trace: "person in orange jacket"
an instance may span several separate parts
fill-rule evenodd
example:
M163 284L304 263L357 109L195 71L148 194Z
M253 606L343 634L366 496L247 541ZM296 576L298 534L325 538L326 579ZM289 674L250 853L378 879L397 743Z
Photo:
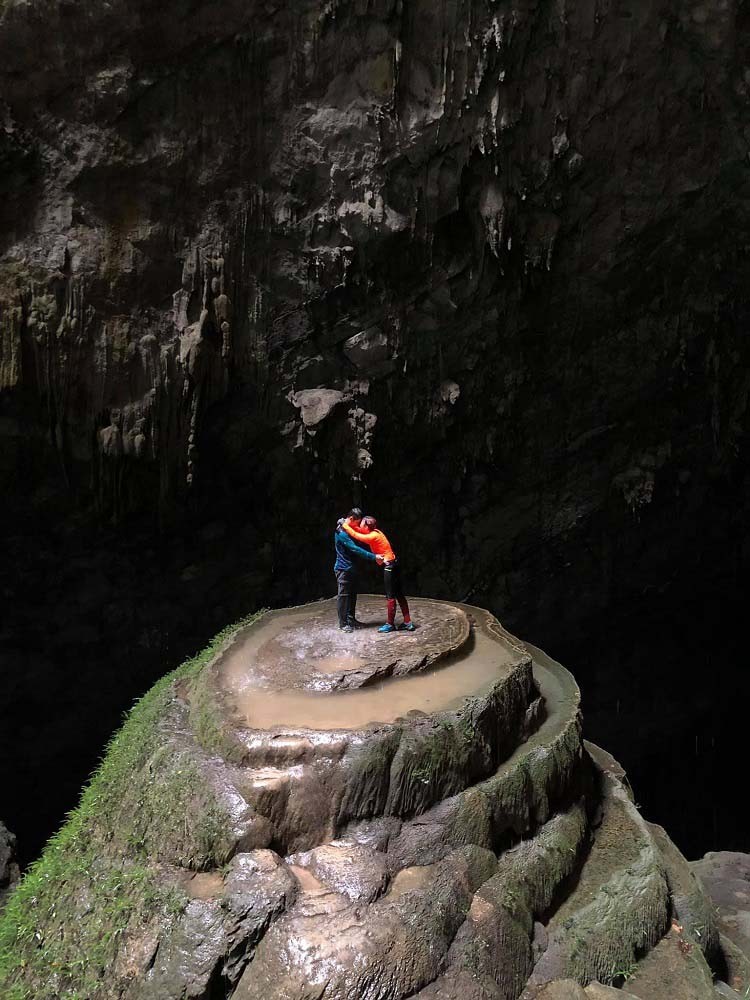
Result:
M377 630L382 633L389 633L396 630L395 621L396 605L398 601L403 617L403 630L414 631L416 627L411 620L409 606L404 592L399 561L385 534L378 529L376 519L367 515L360 523L360 530L356 529L347 517L342 526L344 531L355 541L368 545L384 569L384 580L387 603L387 622Z

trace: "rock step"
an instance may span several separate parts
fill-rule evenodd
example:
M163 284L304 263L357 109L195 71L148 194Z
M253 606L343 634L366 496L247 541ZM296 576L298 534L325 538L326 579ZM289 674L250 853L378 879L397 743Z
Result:
M639 961L631 974L627 977L626 986L628 992L642 1000L716 1000L716 993L711 971L700 948L684 937L677 927L673 926L669 931L647 955Z
M337 840L309 851L290 856L287 860L302 886L309 885L309 877L330 892L338 893L353 901L373 902L384 894L388 888L390 881L385 854L364 844L351 840Z
M534 916L546 908L561 880L571 871L586 840L586 811L579 800L551 819L547 814L558 795L569 795L583 766L577 687L568 672L552 661L534 668L536 682L551 707L542 725L499 767L496 775L460 792L412 820L386 817L351 824L346 837L287 858L302 890L296 903L263 940L234 997L248 1000L272 995L291 1000L304 1000L313 995L330 1000L350 1000L354 997L405 997L435 981L449 961L454 979L470 968L475 952L484 952L487 996L517 996L533 963L532 945ZM516 827L527 832L541 813L547 822L534 836L497 857L490 845ZM505 995L497 981L510 985ZM485 919L491 912L498 915L498 921ZM529 794L532 807L522 800Z
M440 860L450 848L471 842L497 850L509 835L519 836L543 823L580 778L582 747L578 688L568 670L535 649L533 663L524 651L513 671L484 699L470 699L458 712L406 721L403 726L385 726L368 733L334 734L280 734L258 746L257 761L261 761L261 746L272 748L263 766L224 765L224 775L230 778L239 803L248 807L247 833L237 838L239 850L271 845L283 855L311 849L344 834L350 825L385 816L407 819L391 846L392 866L401 867ZM521 740L492 775L462 793L448 794L457 784L462 790L468 781L464 772L488 767L486 731L495 731L504 719L506 746ZM417 836L407 817L415 814L420 817ZM241 812L235 803L232 814Z
M186 886L190 901L158 942L146 934L143 941L129 942L133 964L139 958L147 963L144 973L129 985L128 1000L182 1000L186 997L205 998L215 995L219 982L223 987L222 995L228 995L252 957L255 947L275 920L279 919L298 894L299 887L288 867L271 851L260 850L236 855L223 877L215 873L205 876L197 876ZM202 884L196 892L192 885L201 879L210 880L207 892Z
M399 833L390 837L388 850L391 867L438 862L452 848L472 842L499 852L510 837L521 837L546 822L558 804L569 802L585 784L580 717L580 692L572 676L563 666L534 650L533 670L535 683L543 699L546 713L544 721L498 768L495 774L460 793L448 798L421 814L417 821L404 823Z
M362 594L357 605L363 627L346 635L339 630L336 599L327 599L296 607L267 611L239 633L216 662L220 686L251 728L259 723L258 696L265 689L271 692L301 691L322 692L349 691L373 685L387 678L419 673L461 650L470 641L472 626L468 609L448 602L415 597L409 602L418 630L387 637L378 632L385 608L382 596Z
M506 851L499 859L497 871L475 894L465 921L459 930L447 956L447 971L434 983L418 994L421 998L460 996L490 997L499 1000L514 1000L522 991L534 964L534 923L548 908L555 892L575 867L587 836L587 820L584 802L577 802L565 812L555 815L531 838Z
M608 983L634 970L638 956L654 947L666 930L669 921L670 899L665 866L655 841L619 779L612 774L599 770L601 786L601 815L594 833L593 842L569 894L547 923L547 947L537 963L522 996L522 1000L536 1000L545 985L553 980L569 978L585 984L593 980Z
M693 863L690 867L709 896L711 913L716 913L719 932L719 947L724 966L723 973L728 985L744 998L750 994L750 855L736 852L710 852L702 859Z
M242 734L244 751L242 759L242 767L252 768L269 766L284 767L310 763L316 760L339 760L346 751L351 741L351 737L342 733L310 736L284 732L272 735L255 732Z
M232 1000L267 1000L270 996L292 1000L352 1000L356 998L401 998L410 996L440 974L442 961L470 906L474 893L497 869L493 853L471 845L453 851L440 863L401 871L385 894L367 907L340 894L302 894L288 913L274 924L259 945L236 990Z
M565 800L573 783L580 777L583 754L580 709L580 691L572 675L561 665L533 646L526 646L531 654L534 681L543 699L545 716L542 724L532 732L498 768L492 776L477 784L476 791L487 799L495 841L509 831L521 836L545 821L551 814L554 803Z
M246 801L252 804L253 809L273 823L282 816L289 798L291 785L302 780L304 769L302 765L295 765L284 769L271 767L244 770L235 773L235 783Z
M349 733L274 733L252 746L251 760L256 766L226 764L238 792L254 810L273 826L270 842L283 854L311 849L338 836L350 823L385 816L408 818L425 813L431 807L496 772L500 761L506 760L533 734L542 713L542 702L534 681L532 663L528 655L518 657L512 669L481 695L468 697L454 710L427 716L422 713L408 716L398 722ZM580 752L580 733L576 731L574 740ZM546 752L540 743L540 759ZM270 749L265 758L261 747Z

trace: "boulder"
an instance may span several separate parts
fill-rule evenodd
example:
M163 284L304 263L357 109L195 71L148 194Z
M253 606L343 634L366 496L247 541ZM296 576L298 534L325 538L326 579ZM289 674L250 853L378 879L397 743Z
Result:
M261 615L221 633L209 648L162 682L134 709L84 796L78 813L34 869L35 891L22 914L13 906L0 919L0 942L14 942L0 964L0 994L140 1000L313 1000L607 1000L582 984L625 977L634 997L651 1000L703 1000L714 987L698 939L707 933L698 881L664 833L648 827L636 809L616 762L582 746L579 688L561 665L507 633L492 615L476 608L419 598L414 601L415 633L377 633L382 598L362 597L360 613L366 626L344 637L335 626L335 601ZM685 914L686 929L663 934L675 912ZM36 935L19 934L33 918Z
M17 882L20 876L20 870L16 858L16 838L0 821L0 904L4 897Z
M379 327L370 327L354 335L346 340L343 346L344 354L356 367L371 374L387 370L393 365L389 365L390 349L387 336Z
M171 930L164 935L155 953L149 956L132 991L132 1000L182 1000L187 997L208 999L212 994L212 982L219 980L231 985L237 982L247 963L252 959L255 947L270 925L296 897L298 887L290 871L272 851L260 850L235 856L225 876L194 876L186 882L189 902Z
M586 994L582 986L573 980L558 980L550 983L539 993L538 1000L586 1000Z
M693 1000L716 1000L712 974L699 947L686 939L674 926L657 945L638 964L634 973L627 980L627 990L640 1000Z
M303 425L309 432L325 419L337 405L344 401L346 395L338 390L322 388L304 390L294 393L291 398L292 404L299 409Z
M745 956L750 960L750 854L735 852L710 852L702 859L692 864L692 870L698 876L718 911L720 926L723 934L730 939Z
M716 909L718 925L721 937L721 947L729 986L743 993L750 987L750 854L735 852L709 852L703 859L692 863L692 870L704 887Z
M306 869L322 883L353 901L372 902L383 894L388 884L388 875L385 854L359 844L342 841L334 841L307 852L292 856L289 861Z
M597 982L593 982L586 986L584 993L589 1000L634 1000L633 995L625 991Z

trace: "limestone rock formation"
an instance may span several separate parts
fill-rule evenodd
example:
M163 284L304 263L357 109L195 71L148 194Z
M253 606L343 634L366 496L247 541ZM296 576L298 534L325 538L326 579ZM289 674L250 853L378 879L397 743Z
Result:
M402 493L424 500L433 486L387 462L405 424L421 450L440 445L447 453L432 473L456 500L442 513L446 526L459 508L496 514L501 500L489 472L502 468L502 507L512 527L496 540L502 551L530 537L533 526L520 516L532 487L542 499L535 529L552 538L576 529L616 494L612 515L648 509L664 491L697 489L702 466L724 467L741 444L746 398L734 374L746 345L730 329L745 302L744 262L735 249L747 227L744 193L747 144L744 11L735 0L661 6L595 4L549 10L539 0L495 5L466 0L436 10L430 0L196 4L187 17L178 3L5 0L0 15L2 226L0 234L0 388L9 390L0 428L9 480L30 449L40 459L25 499L37 483L74 487L77 509L121 522L131 512L173 519L187 493L220 479L249 494L263 486L261 459L278 465L276 491L321 467L343 482L364 474L376 492L396 474ZM577 471L537 482L540 455L576 456ZM460 545L482 560L463 584L476 584L494 563L468 525ZM321 453L322 442L338 445L335 469ZM569 403L553 422L548 419L553 396ZM461 561L430 572L462 576ZM30 416L38 438L20 433L22 418Z
M13 1000L86 997L90 1000L217 1000L406 1000L604 1000L612 994L651 1000L714 1000L728 958L712 907L699 879L662 830L646 823L634 804L622 771L607 753L582 741L579 691L564 667L511 636L492 615L473 607L416 599L416 633L378 634L382 599L360 599L363 628L348 636L337 629L334 601L261 615L221 634L210 649L159 683L133 711L75 812L16 891L0 923L0 985Z
M717 911L717 921L726 962L727 983L741 992L750 981L750 855L734 852L712 852L691 866L700 879Z

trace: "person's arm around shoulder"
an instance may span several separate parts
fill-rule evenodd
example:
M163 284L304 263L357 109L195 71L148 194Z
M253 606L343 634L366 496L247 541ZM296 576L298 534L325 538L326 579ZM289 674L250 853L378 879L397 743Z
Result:
M376 561L377 557L368 549L364 549L354 541L345 533L341 531L337 531L340 543L349 551L367 560Z
M356 531L347 521L344 521L342 527L349 536L357 541L367 543L374 540L376 536L376 532L371 532L365 533Z

